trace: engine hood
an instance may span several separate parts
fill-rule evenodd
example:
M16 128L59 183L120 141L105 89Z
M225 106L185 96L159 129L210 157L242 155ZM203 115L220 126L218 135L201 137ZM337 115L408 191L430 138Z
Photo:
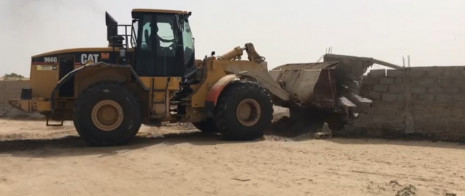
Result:
M92 62L116 63L119 55L119 48L105 47L98 47L94 48L75 48L59 50L43 53L32 56L32 63L51 63L53 64L59 62L60 57L74 57L74 62L77 64L85 64L91 61ZM132 59L132 55L134 50L131 47L128 52L129 63Z

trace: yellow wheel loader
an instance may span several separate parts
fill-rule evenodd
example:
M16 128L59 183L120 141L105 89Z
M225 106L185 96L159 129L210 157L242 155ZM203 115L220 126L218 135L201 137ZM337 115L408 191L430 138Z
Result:
M178 122L190 122L203 132L219 132L225 139L240 140L252 140L261 137L265 129L272 123L273 104L291 108L291 115L305 115L298 111L315 108L329 112L337 119L324 119L340 128L357 113L357 106L370 105L372 101L358 95L358 87L364 72L374 63L380 64L393 68L400 67L375 59L328 54L323 57L325 62L314 63L286 64L268 72L267 63L250 42L243 47L238 47L220 56L212 55L196 61L193 35L189 23L190 12L170 10L134 9L132 13L132 25L120 25L106 12L106 19L108 47L67 49L31 56L30 88L22 89L21 98L10 100L12 106L28 112L39 112L47 116L47 126L61 126L64 120L73 120L76 130L90 145L117 145L126 143L137 133L142 123L149 125L158 125L163 121ZM249 60L240 60L245 50ZM55 124L51 123L50 119L60 122Z
M211 56L201 60L195 60L194 41L188 19L191 13L185 11L142 9L133 9L132 14L132 25L120 25L106 12L106 19L108 47L67 49L40 54L32 57L30 81L30 88L22 90L21 98L10 100L10 104L25 111L37 111L47 116L47 126L62 125L64 120L73 120L76 130L90 145L117 145L126 143L137 133L142 123L155 126L163 121L172 121L191 122L203 132L220 132L225 139L240 140L252 140L262 136L264 130L270 125L273 111L271 102L288 102L289 96L269 74L264 59L255 50L252 44L246 44L243 48L238 47L221 56ZM250 55L247 61L240 60L244 50ZM61 123L52 124L50 119Z

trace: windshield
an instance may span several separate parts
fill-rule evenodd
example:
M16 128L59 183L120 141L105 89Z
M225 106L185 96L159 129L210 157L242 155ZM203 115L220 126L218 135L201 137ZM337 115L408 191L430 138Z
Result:
M151 22L146 22L142 27L141 47L147 49L148 49L148 44L149 40L148 40L152 32L151 33L152 29L151 26Z
M138 26L138 20L134 20L132 26L131 34L132 32L131 41L131 45L134 49L137 45L137 41L136 43L137 37L138 30L137 32Z
M194 41L190 27L188 22L187 20L184 22L182 35L183 39L184 58L184 64L187 65L194 57Z

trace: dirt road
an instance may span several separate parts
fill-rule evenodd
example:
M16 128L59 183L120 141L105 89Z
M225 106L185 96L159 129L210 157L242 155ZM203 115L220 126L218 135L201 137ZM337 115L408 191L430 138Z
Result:
M64 127L52 128L45 126L43 121L30 121L0 120L0 195L394 195L398 194L415 195L465 195L465 146L454 143L448 143L421 141L400 141L369 139L339 139L317 140L304 136L297 138L283 138L269 134L263 140L251 142L227 142L219 140L213 135L205 135L190 127L177 126L157 128L143 127L135 140L126 146L98 148L87 147L77 136L71 123L67 123Z

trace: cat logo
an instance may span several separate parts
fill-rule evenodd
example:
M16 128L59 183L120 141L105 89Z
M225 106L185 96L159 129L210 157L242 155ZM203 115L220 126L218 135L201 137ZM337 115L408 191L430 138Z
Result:
M100 54L81 54L81 64L87 64L91 63L98 62Z

